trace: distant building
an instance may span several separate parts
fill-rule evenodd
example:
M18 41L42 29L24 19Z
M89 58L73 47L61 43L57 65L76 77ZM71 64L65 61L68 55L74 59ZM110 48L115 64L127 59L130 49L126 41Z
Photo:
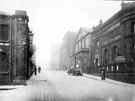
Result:
M70 64L70 68L77 68L76 65L80 66L78 67L81 68L83 72L88 73L90 72L90 59L91 43L91 37L92 29L90 28L85 27L81 27L78 33L77 32L77 36L75 42L75 46L73 54L70 56L70 62L71 60Z
M29 48L32 43L33 34L30 36L29 32L30 33L28 25L29 19L26 13L26 11L16 11L15 14L9 14L4 12L0 12L0 85L11 84L15 84L22 83L28 78L30 73L29 74L30 69L29 71L30 55L29 57L30 50ZM32 52L31 56L33 54Z
M60 43L59 42L57 43L52 44L51 51L51 57L50 70L59 70L60 69L59 64L59 53L60 47Z
M77 33L78 32L69 32L71 31L67 32L63 38L62 44L60 48L60 63L59 61L60 65L60 69L63 70L67 70L69 68L70 64L71 60L70 62L70 57L73 53L74 49L74 44L76 39Z
M103 23L101 23L97 26L93 28L92 39L92 54L91 52L92 58L91 64L92 71L90 72L92 72L99 75L101 74L101 68L105 68L106 72L106 77L126 82L135 83L135 40L135 3L126 3L122 2L121 9L120 11L119 11L113 16L105 22Z

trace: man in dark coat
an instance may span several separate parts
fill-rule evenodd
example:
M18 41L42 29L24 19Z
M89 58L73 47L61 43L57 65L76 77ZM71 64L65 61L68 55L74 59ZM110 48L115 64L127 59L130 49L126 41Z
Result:
M38 68L38 72L40 73L41 69L40 65Z

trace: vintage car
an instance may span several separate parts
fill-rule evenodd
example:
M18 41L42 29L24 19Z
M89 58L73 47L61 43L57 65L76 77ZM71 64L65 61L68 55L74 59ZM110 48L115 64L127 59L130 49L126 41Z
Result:
M81 68L69 68L67 72L70 76L70 74L77 76L83 76L83 74Z

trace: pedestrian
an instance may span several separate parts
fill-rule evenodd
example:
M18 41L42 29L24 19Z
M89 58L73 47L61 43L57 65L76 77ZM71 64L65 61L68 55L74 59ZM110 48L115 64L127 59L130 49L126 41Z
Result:
M37 70L36 65L34 69L35 69L35 76L37 74Z
M38 68L38 72L40 73L41 69L40 65Z

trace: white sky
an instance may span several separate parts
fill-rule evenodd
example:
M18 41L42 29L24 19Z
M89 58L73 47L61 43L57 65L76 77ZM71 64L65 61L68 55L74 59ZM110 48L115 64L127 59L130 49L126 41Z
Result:
M34 43L36 44L37 50L37 62L42 64L46 62L44 61L49 61L50 57L50 48L51 44L57 42L61 41L64 35L68 31L78 31L80 27L87 27L92 28L93 25L97 25L98 24L100 19L104 20L103 21L103 22L109 18L118 11L120 10L120 7L121 1L112 1L92 0L0 0L0 11L5 11L10 13L14 13L15 10L26 10L29 17L30 22L29 23L29 27L33 29L33 33L35 34L34 39Z

